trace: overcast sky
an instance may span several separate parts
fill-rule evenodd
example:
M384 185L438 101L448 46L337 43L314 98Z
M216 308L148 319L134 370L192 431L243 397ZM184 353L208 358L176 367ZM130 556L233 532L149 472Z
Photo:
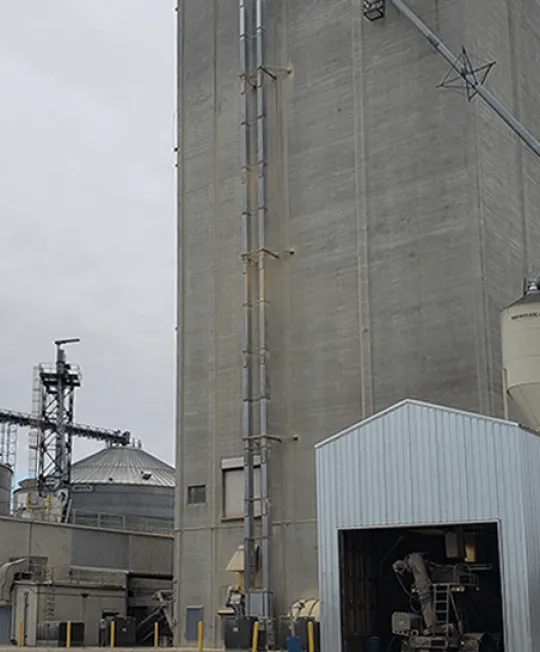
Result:
M0 0L0 407L30 412L32 369L36 363L54 360L54 338L79 336L82 342L69 348L69 358L82 366L83 386L76 398L75 421L99 426L130 429L148 451L173 462L175 261L175 201L174 197L175 27L174 0ZM26 472L26 431L20 436L18 475ZM95 449L95 443L76 440L74 453L78 458Z

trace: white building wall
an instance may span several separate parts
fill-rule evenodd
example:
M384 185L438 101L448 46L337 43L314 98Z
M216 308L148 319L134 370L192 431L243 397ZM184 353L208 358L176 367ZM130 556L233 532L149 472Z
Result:
M102 616L103 611L116 611L123 616L127 614L127 589L120 587L101 587L82 585L74 585L56 584L54 594L54 614L52 618L47 616L47 607L48 589L47 585L39 585L29 582L18 582L14 587L13 593L15 606L13 617L12 637L17 639L17 622L22 619L26 646L35 646L37 641L37 624L47 620L85 622L85 645L97 646L99 642L99 621Z
M540 466L540 437L511 423L413 401L405 401L319 444L316 451L322 652L333 652L341 646L338 531L342 529L453 523L498 522L505 629L505 650L540 651L538 615L540 611L540 483L537 470Z
M528 573L529 601L527 613L531 623L531 630L532 641L536 641L537 648L532 649L540 649L540 620L538 616L540 612L540 547L539 543L540 521L540 475L538 471L538 461L539 455L537 445L537 440L534 436L521 438L521 446L522 472L521 476L524 488L523 495L523 509L525 525L524 534L528 564Z

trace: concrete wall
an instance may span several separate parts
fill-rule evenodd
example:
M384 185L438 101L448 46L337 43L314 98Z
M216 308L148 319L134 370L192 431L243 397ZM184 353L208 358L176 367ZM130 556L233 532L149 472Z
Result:
M362 17L362 0L285 0L267 3L268 66L278 74L268 87L269 188L267 246L280 255L267 266L271 433L283 438L271 451L274 587L278 614L296 599L318 594L313 444L331 434L408 396L495 415L502 412L499 311L520 293L522 275L540 261L540 183L540 165L478 98L471 104L455 93L436 89L448 68L412 26L390 9L384 22L369 24ZM179 198L180 262L185 273L180 305L177 528L175 568L180 635L186 605L204 605L207 640L217 642L220 635L216 612L232 579L223 570L242 538L242 523L222 520L221 458L241 454L243 280L241 270L241 161L238 23L238 0L179 0ZM456 51L465 44L475 60L499 62L489 79L489 87L535 134L540 135L536 54L540 48L540 3L521 0L409 0L414 10ZM185 490L189 484L207 484L207 505L186 507Z
M115 611L122 615L126 615L126 589L102 588L98 589L84 586L69 586L60 584L55 587L54 594L55 608L53 620L68 620L85 622L85 645L97 646L98 642L99 621L104 611ZM36 645L36 623L46 619L47 587L28 583L18 583L14 591L14 602L16 606L14 613L14 627L19 619L23 620L23 628L26 634L26 645ZM28 602L29 608L25 609L25 594Z
M68 525L50 524L0 517L0 563L10 559L28 556L46 557L50 566L60 566L73 565L123 569L132 572L163 574L170 574L172 567L172 554L173 542L172 537L163 535L111 531Z

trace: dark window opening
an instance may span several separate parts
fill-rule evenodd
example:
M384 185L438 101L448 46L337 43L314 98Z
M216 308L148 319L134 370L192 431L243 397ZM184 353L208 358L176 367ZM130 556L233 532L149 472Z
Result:
M188 487L187 501L188 505L206 504L206 485L192 485Z

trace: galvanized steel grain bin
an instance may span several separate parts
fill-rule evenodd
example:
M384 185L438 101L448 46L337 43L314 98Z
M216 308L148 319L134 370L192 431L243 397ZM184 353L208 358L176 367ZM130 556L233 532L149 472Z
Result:
M375 573L366 566L368 533L381 533L381 542L391 532L446 533L448 528L479 533L486 539L493 533L491 545L498 554L489 571L499 584L488 595L499 604L506 652L538 652L540 648L540 439L537 434L513 423L410 400L407 400L316 445L316 457L322 652L331 652L353 646L361 650L361 638L369 633L367 624L380 621L381 616L360 584L369 576L374 582ZM346 548L354 538L364 565L357 564L354 571L344 571ZM352 609L346 583L353 581L359 612L348 621L345 612ZM384 565L389 565L399 551L387 550Z
M116 447L108 446L96 453L74 464L72 468L72 521L77 524L102 527L164 532L172 531L174 487L175 481L174 468L138 447L134 446Z

